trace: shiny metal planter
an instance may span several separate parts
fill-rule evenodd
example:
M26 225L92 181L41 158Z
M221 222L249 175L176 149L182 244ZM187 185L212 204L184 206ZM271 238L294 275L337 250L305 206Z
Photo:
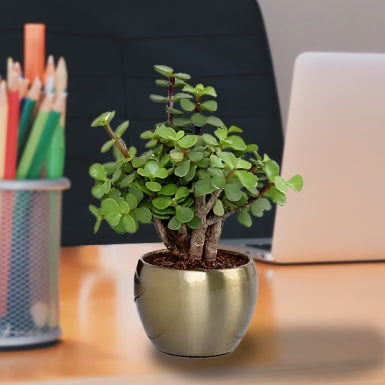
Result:
M257 275L254 262L250 258L248 263L239 267L230 269L219 269L204 271L189 271L163 268L149 264L143 259L154 253L148 253L139 260L135 276L135 299L140 317L147 335L158 350L167 354L190 357L210 357L230 353L236 348L245 334L254 313L257 295ZM231 251L227 253L238 254Z

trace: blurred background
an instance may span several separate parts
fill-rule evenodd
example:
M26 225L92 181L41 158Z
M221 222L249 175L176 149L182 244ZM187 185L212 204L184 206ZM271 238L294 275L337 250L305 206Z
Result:
M93 234L94 217L88 210L88 205L95 202L90 193L93 182L88 175L88 168L94 161L103 162L109 160L111 154L103 155L98 151L107 138L103 129L91 128L89 123L101 112L114 109L117 113L115 125L128 118L131 122L125 138L128 145L133 145L142 151L144 142L138 137L141 131L153 128L154 123L165 120L164 106L150 102L148 94L165 92L154 84L154 80L158 77L151 67L155 64L164 64L192 75L192 82L215 86L218 96L218 116L228 125L233 124L243 128L246 142L259 144L261 150L280 162L289 100L292 73L295 57L304 50L384 52L385 12L385 1L379 0L233 0L187 1L165 0L161 2L153 0L95 0L91 2L53 0L36 2L24 0L2 0L0 16L0 74L5 77L7 57L12 56L16 60L23 61L23 24L32 22L45 23L47 32L46 55L53 54L56 60L62 55L66 60L69 77L66 129L67 149L65 176L71 180L72 188L64 193L63 210L62 242L64 246L75 245L159 241L152 225L142 226L135 235L117 235L104 222L98 234ZM239 226L235 216L226 221L223 238L271 237L275 211L271 211L261 219L255 220L251 228Z

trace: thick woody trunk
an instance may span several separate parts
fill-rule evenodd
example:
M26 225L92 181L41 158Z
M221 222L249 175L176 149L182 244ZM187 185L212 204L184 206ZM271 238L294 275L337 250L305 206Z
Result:
M154 224L159 237L166 247L172 254L181 259L186 259L188 255L188 245L187 234L180 234L168 229L167 224L162 221L161 219L157 218L153 218Z
M223 222L220 218L219 220L215 221L212 225L207 228L206 235L205 247L204 256L204 262L207 267L213 266L216 260L218 246L219 242L222 231L223 226Z
M206 223L205 202L205 196L196 198L195 206L196 210L195 215L200 218L202 222L200 228L192 230L191 235L189 253L189 263L193 264L197 263L202 260L203 256L205 242L207 225Z

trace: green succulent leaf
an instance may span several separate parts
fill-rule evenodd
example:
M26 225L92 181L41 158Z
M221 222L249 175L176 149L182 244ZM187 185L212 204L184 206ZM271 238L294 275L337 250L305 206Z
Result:
M200 104L201 108L208 111L213 112L217 110L217 102L213 100L209 100Z
M213 207L213 211L215 215L220 216L220 217L224 215L225 212L223 204L221 200L219 199L217 199Z
M208 86L203 89L203 92L201 92L202 95L206 95L214 97L217 97L216 91L215 91L214 87L210 86Z
M121 201L119 204L120 209L123 214L128 214L130 212L130 208L129 204L125 201Z
M115 134L120 138L124 133L127 129L129 125L129 121L127 120L118 125L118 127L116 129Z
M274 187L271 188L262 195L270 199L275 203L279 205L285 205L287 200L285 194L284 194L280 191Z
M161 195L159 196L151 201L151 202L155 208L162 210L165 209L171 205L172 203L172 199L168 196L163 196Z
M166 77L171 77L173 73L173 69L170 67L163 65L154 65L154 70L160 74Z
M128 205L130 210L133 210L137 207L138 203L137 197L134 194L128 193L126 197L126 201Z
M236 184L230 183L232 184L227 184L224 189L226 198L231 202L235 202L239 201L242 197L242 191L240 187Z
M180 162L184 159L184 155L183 153L179 151L174 151L176 152L170 152L170 157L172 161L176 162Z
M259 198L253 202L250 206L251 211L254 216L258 217L262 217L265 210L266 211L267 211L271 209L271 204L269 200L265 198Z
M237 218L239 223L247 227L251 227L252 225L252 219L250 215L247 210L243 209L238 215Z
M222 160L217 156L213 154L214 155L210 155L210 162L212 167L221 168L225 167L224 166Z
M160 189L160 194L170 196L174 196L175 194L178 190L178 186L175 184L169 184L164 186L163 186L161 190Z
M257 186L258 181L258 177L255 175L247 171L239 170L238 169L235 173L242 185L247 188L252 188Z
M139 207L137 208L136 208L134 212L133 211L134 216L139 223L146 224L151 223L152 219L152 215L150 210L148 208L144 207Z
M166 107L166 111L170 113L170 114L177 115L182 115L183 113L183 111L173 108L169 107Z
M101 209L105 216L111 213L121 213L121 210L117 202L114 200L110 198L106 198L108 199L104 199L101 203Z
M241 137L234 135L227 137L227 139L232 142L228 146L238 151L245 151L247 147L244 141Z
M176 215L172 217L168 223L167 227L171 230L175 230L175 231L180 229L182 224L177 218Z
M301 175L296 175L294 176L286 182L287 186L291 187L294 191L298 192L302 190L303 186L303 179Z
M129 233L131 233L131 234L136 232L138 228L138 224L134 217L132 215L128 214L127 214L123 216L123 222L125 230Z
M183 110L189 112L193 111L196 108L195 103L194 103L187 99L181 99L180 101L180 105Z
M142 190L134 186L133 186L129 188L128 193L133 195L136 198L137 202L141 202L144 196Z
M196 144L198 139L196 135L186 135L178 141L178 145L183 148L187 149L192 147Z
M112 139L110 140L103 144L103 145L100 150L102 153L106 153L109 149L110 150L114 143L114 139Z
M176 73L172 75L174 76L174 77L178 79L184 80L188 80L192 77L191 76L185 73Z
M192 95L187 93L179 92L180 93L176 93L173 98L174 101L177 101L181 99L190 99L194 97Z
M192 124L194 124L194 126L200 127L204 126L207 122L208 118L202 114L200 113L194 113L190 118Z
M192 229L197 229L201 227L202 223L201 219L198 217L196 216L195 215L191 221L187 223L188 227Z
M91 165L89 171L90 176L95 179L98 180L102 180L102 181L106 179L106 172L103 166L99 163L94 163L96 164Z
M232 132L238 133L242 133L243 131L242 129L236 126L233 125L229 127L228 132L229 133L234 133Z
M185 160L181 162L175 170L174 172L176 176L181 177L182 177L186 176L189 170L191 162L189 159L185 159Z
M214 116L210 116L208 117L207 118L207 124L208 124L215 127L223 127L224 125L224 124L220 118Z
M158 103L163 103L168 101L168 98L164 96L160 95L152 94L149 96L152 101Z
M191 122L189 118L181 117L174 117L173 121L174 125L180 127L187 126L191 124Z
M221 151L221 152L218 153L219 158L223 160L231 169L233 169L237 168L238 162L238 160L233 153Z
M211 179L207 179L203 180L200 180L195 183L195 196L197 197L206 195L212 193L214 190L215 192L215 187L212 186Z
M188 158L193 162L198 162L202 159L204 155L203 152L199 151L191 151L190 153L189 151Z
M179 222L183 223L187 223L191 221L194 217L194 211L190 208L181 206L177 206L176 209L176 217Z
M164 87L167 87L171 85L170 81L168 80L162 79L158 79L156 80L155 81L156 85Z
M224 140L226 139L228 134L226 129L221 128L217 128L214 133L220 140Z
M103 185L96 185L91 188L91 192L92 196L93 196L98 199L102 198L105 195Z
M251 167L252 166L251 163L243 159L238 159L237 164L237 169L245 169L249 170Z
M137 157L132 160L132 166L137 169L138 168L142 167L145 164L146 160L145 156L139 156L141 157Z
M277 190L278 190L284 194L286 194L288 190L288 188L285 181L284 180L281 176L275 176L274 180L274 184Z
M95 119L93 121L91 124L92 127L105 126L109 125L110 121L111 122L115 115L115 111L108 111L106 112L105 112L100 115Z
M214 136L210 135L211 134L204 133L202 136L202 138L206 144L208 144L210 146L218 146L219 144L217 140L216 140Z
M160 183L151 181L147 182L146 181L145 185L147 189L153 192L157 192L161 190L162 187Z
M270 180L268 181L274 182L274 178L279 175L279 166L275 161L268 159L265 163L264 169L267 177Z
M181 201L185 199L189 194L189 189L186 187L185 186L178 188L178 189L175 195L175 199L178 201Z

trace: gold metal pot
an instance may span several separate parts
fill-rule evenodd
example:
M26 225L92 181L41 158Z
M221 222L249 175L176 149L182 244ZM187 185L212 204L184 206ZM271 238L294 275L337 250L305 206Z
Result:
M257 295L257 275L254 262L250 259L247 264L231 269L216 269L204 271L189 271L164 268L147 263L144 259L152 253L148 253L139 260L135 276L135 299L140 317L147 335L158 350L167 354L190 357L207 357L221 355L232 352L238 345L246 332L254 312ZM232 251L225 251L232 254L240 254Z

